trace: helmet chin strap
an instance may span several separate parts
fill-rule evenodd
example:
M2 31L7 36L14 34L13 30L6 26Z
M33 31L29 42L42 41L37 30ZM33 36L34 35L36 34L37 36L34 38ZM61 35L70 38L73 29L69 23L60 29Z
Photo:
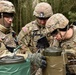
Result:
M4 25L4 22L3 13L1 13L1 24Z
M6 20L5 22L3 15L5 14L1 13L1 15L0 24L4 26L4 28L6 24Z
M57 30L60 35L63 41L67 33L68 28L69 30L69 25L67 25L67 30L66 30L64 35L62 37L62 34L61 34L59 29L57 29Z

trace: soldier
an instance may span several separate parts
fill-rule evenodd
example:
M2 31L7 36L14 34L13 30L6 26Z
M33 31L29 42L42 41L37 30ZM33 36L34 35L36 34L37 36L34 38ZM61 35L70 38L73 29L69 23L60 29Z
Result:
M12 3L8 1L0 1L0 57L4 55L6 55L7 52L9 52L6 47L10 47L15 48L16 47L16 43L14 42L15 38L14 40L15 36L12 36L13 33L15 33L12 29L11 25L14 17L15 11L15 9ZM11 50L10 52L12 52Z
M68 59L70 66L67 67L66 65L67 72L66 70L66 74L67 75L76 75L76 70L75 63L75 59L74 61L75 57L74 57L76 54L76 26L72 25L74 24L69 24L69 20L62 14L60 13L56 13L58 14L55 14L51 17L50 17L46 23L46 29L47 35L48 33L51 38L51 35L53 39L57 40L58 44L59 42L58 47L63 49L62 53L63 52L66 53L68 56L68 54L72 56L69 57L69 59L71 59L71 63L70 60L69 61ZM53 44L53 43L54 42L50 43L51 48ZM61 75L65 75L65 74L61 74ZM66 58L65 56L64 58Z
M39 52L40 48L38 47L37 46L37 40L44 35L45 35L46 31L45 30L45 24L49 17L53 15L52 7L50 6L51 5L45 2L40 2L42 3L38 3L35 8L33 14L36 18L36 20L32 21L24 26L23 28L22 26L22 29L19 34L18 36L18 40L24 44L26 45L23 47L27 48L23 51L22 49L22 53L26 53L27 51L28 50L32 52L32 53L36 53Z

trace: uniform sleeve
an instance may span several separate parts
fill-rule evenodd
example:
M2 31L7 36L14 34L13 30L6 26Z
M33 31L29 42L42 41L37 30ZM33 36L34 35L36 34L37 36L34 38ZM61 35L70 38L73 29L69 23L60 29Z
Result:
M22 54L25 54L27 51L29 53L31 51L28 46L30 39L29 35L29 31L27 31L28 29L28 27L23 27L21 31L19 33L17 39L18 37L19 44L22 44L21 50L20 50Z
M27 24L23 27L22 28L18 35L18 41L24 45L25 49L24 51L23 49L23 52L27 50L27 51L30 50L31 51L29 47L28 47L30 43L31 39L30 35L32 30L33 30L32 22L31 22Z
M18 35L17 37L19 42L20 41L21 41L24 36L25 36L25 32L22 30L21 30Z
M28 36L30 33L32 29L33 28L29 26L32 24L28 23L30 24L25 25L21 30L18 35L18 41L22 41L26 43L24 44L28 43L25 41L29 41L29 36ZM28 38L28 39L27 40L27 38Z

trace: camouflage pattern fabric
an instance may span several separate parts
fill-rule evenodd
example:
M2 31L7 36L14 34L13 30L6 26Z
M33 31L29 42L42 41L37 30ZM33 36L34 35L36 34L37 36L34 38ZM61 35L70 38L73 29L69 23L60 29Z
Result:
M2 57L8 55L12 55L12 53L8 50L6 46L10 47L11 48L16 48L17 46L15 41L15 37L12 36L12 32L13 30L5 28L4 26L0 25L0 57ZM18 51L17 55L20 55L25 57L26 60L27 54L25 55L26 54L21 54L21 53L20 49L19 52Z
M68 25L69 21L64 15L60 13L57 13L55 14L49 18L47 22L46 23L46 30L48 34L50 32L51 33L55 30L59 28L62 29L66 27Z
M34 21L33 21L25 25L20 32L18 36L18 40L25 44L26 47L29 47L30 51L35 52L37 51L36 44L37 46L37 40L41 37L45 35L46 31L45 32L45 27L40 27L37 22L36 20ZM27 49L26 48L26 50L27 50Z
M73 53L76 54L76 26L73 26L74 33L72 37L70 39L63 41L62 40L61 47L65 49L65 51L69 51ZM70 51L70 50L71 50L72 51Z
M69 69L69 73L66 71L68 73L67 75L69 75L70 72L70 75L72 75L72 74L75 75L76 74L76 66L75 65L76 65L75 60L76 60L76 26L73 26L73 31L74 31L73 36L70 38L71 39L65 40L61 42L61 45L60 45L64 50L65 53L67 53L67 56L68 56L68 62L69 62L69 66L68 63L67 63L68 66L67 67ZM70 54L70 56L68 56L68 53ZM71 62L69 62L70 60L73 60ZM73 56L71 56L72 54ZM73 63L72 65L71 63ZM71 65L70 65L71 64Z
M8 36L11 36L10 32L9 34L10 31L6 28L4 26L0 25L0 40L1 38L0 45L0 56L3 55L4 52L4 54L8 52L7 48L6 48L4 43L5 43L12 46L16 47L16 44L15 43L11 43L13 40ZM8 32L8 34L3 34L7 32ZM8 37L8 38L7 39L7 37ZM8 42L8 40L9 40L9 41ZM12 41L11 42L11 40L12 40ZM1 54L1 52L2 52L2 53Z
M0 12L6 12L11 13L15 13L15 8L13 4L11 2L7 1L0 1Z
M40 2L42 3L38 3L35 8L33 14L34 15L37 17L44 18L49 17L53 15L53 13L51 5L45 2Z

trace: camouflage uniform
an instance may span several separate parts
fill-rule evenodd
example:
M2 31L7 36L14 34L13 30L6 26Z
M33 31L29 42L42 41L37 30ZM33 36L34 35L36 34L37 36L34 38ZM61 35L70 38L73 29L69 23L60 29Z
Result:
M5 4L4 6L5 2L6 1L0 1L0 12L1 16L0 21L0 56L3 56L7 54L8 53L10 53L6 47L6 43L9 47L12 47L13 45L14 49L16 47L16 43L14 41L14 37L12 35L12 31L14 31L10 28L6 28L4 25L3 18L3 12L6 12L15 13L15 7L14 9L13 5L12 3L7 1L6 4L7 4L5 8ZM12 5L13 8L10 8ZM9 2L10 4L11 5L8 4ZM7 9L9 8L9 10ZM12 9L13 9L13 10L12 11ZM9 36L10 36L10 37L9 38ZM10 6L10 7L9 7L9 6Z
M45 35L46 31L45 33L45 27L40 27L37 22L36 20L34 21L33 21L25 25L25 27L24 26L18 36L20 39L20 41L21 39L23 43L24 42L27 48L28 46L30 49L30 51L35 52L36 52L37 47L36 49L37 41L38 39L44 35ZM27 32L28 29L28 34ZM24 31L25 28L25 32Z
M67 70L66 68L67 72L66 70L67 74L68 75L75 75L76 73L76 65L75 67L76 63L76 60L75 62L76 58L76 26L73 26L73 32L74 30L73 35L70 39L62 41L60 45L60 47L64 49L67 54L68 61L67 62ZM69 70L69 71L68 72L68 70Z
M52 36L54 34L53 32L58 29L58 33L59 33L59 29L63 29L66 28L66 33L65 34L67 33L67 31L71 26L73 30L73 34L71 38L65 40L65 39L64 40L57 41L58 45L59 48L62 48L63 51L62 52L68 55L69 52L72 55L72 57L70 56L70 59L72 58L73 59L71 63L74 62L75 57L74 57L76 55L76 26L75 26L71 24L71 25L69 25L69 20L62 14L60 13L54 14L53 16L48 19L47 23L46 23L46 30L48 35L50 33L51 35ZM61 75L66 75L67 72L67 75L75 75L76 74L76 67L75 67L75 63L74 63L68 66L68 70L66 69L66 71L65 74L61 74ZM64 58L67 58L68 59L68 61L66 61L66 63L65 63L64 67L65 66L65 69L67 67L66 64L68 64L69 59L68 59L69 58L64 56ZM53 43L50 43L50 46L52 47ZM62 64L64 64L63 62ZM62 38L63 38L63 37ZM51 41L50 41L51 42ZM73 58L72 57L73 57ZM58 60L58 59L57 60ZM74 74L75 73L75 74Z
M0 27L0 40L1 38L0 43L0 56L2 56L6 54L8 52L9 52L6 47L7 44L9 47L14 47L15 48L16 47L16 43L14 41L14 37L12 37L12 32L9 31L11 30L9 30L3 26L1 24Z

